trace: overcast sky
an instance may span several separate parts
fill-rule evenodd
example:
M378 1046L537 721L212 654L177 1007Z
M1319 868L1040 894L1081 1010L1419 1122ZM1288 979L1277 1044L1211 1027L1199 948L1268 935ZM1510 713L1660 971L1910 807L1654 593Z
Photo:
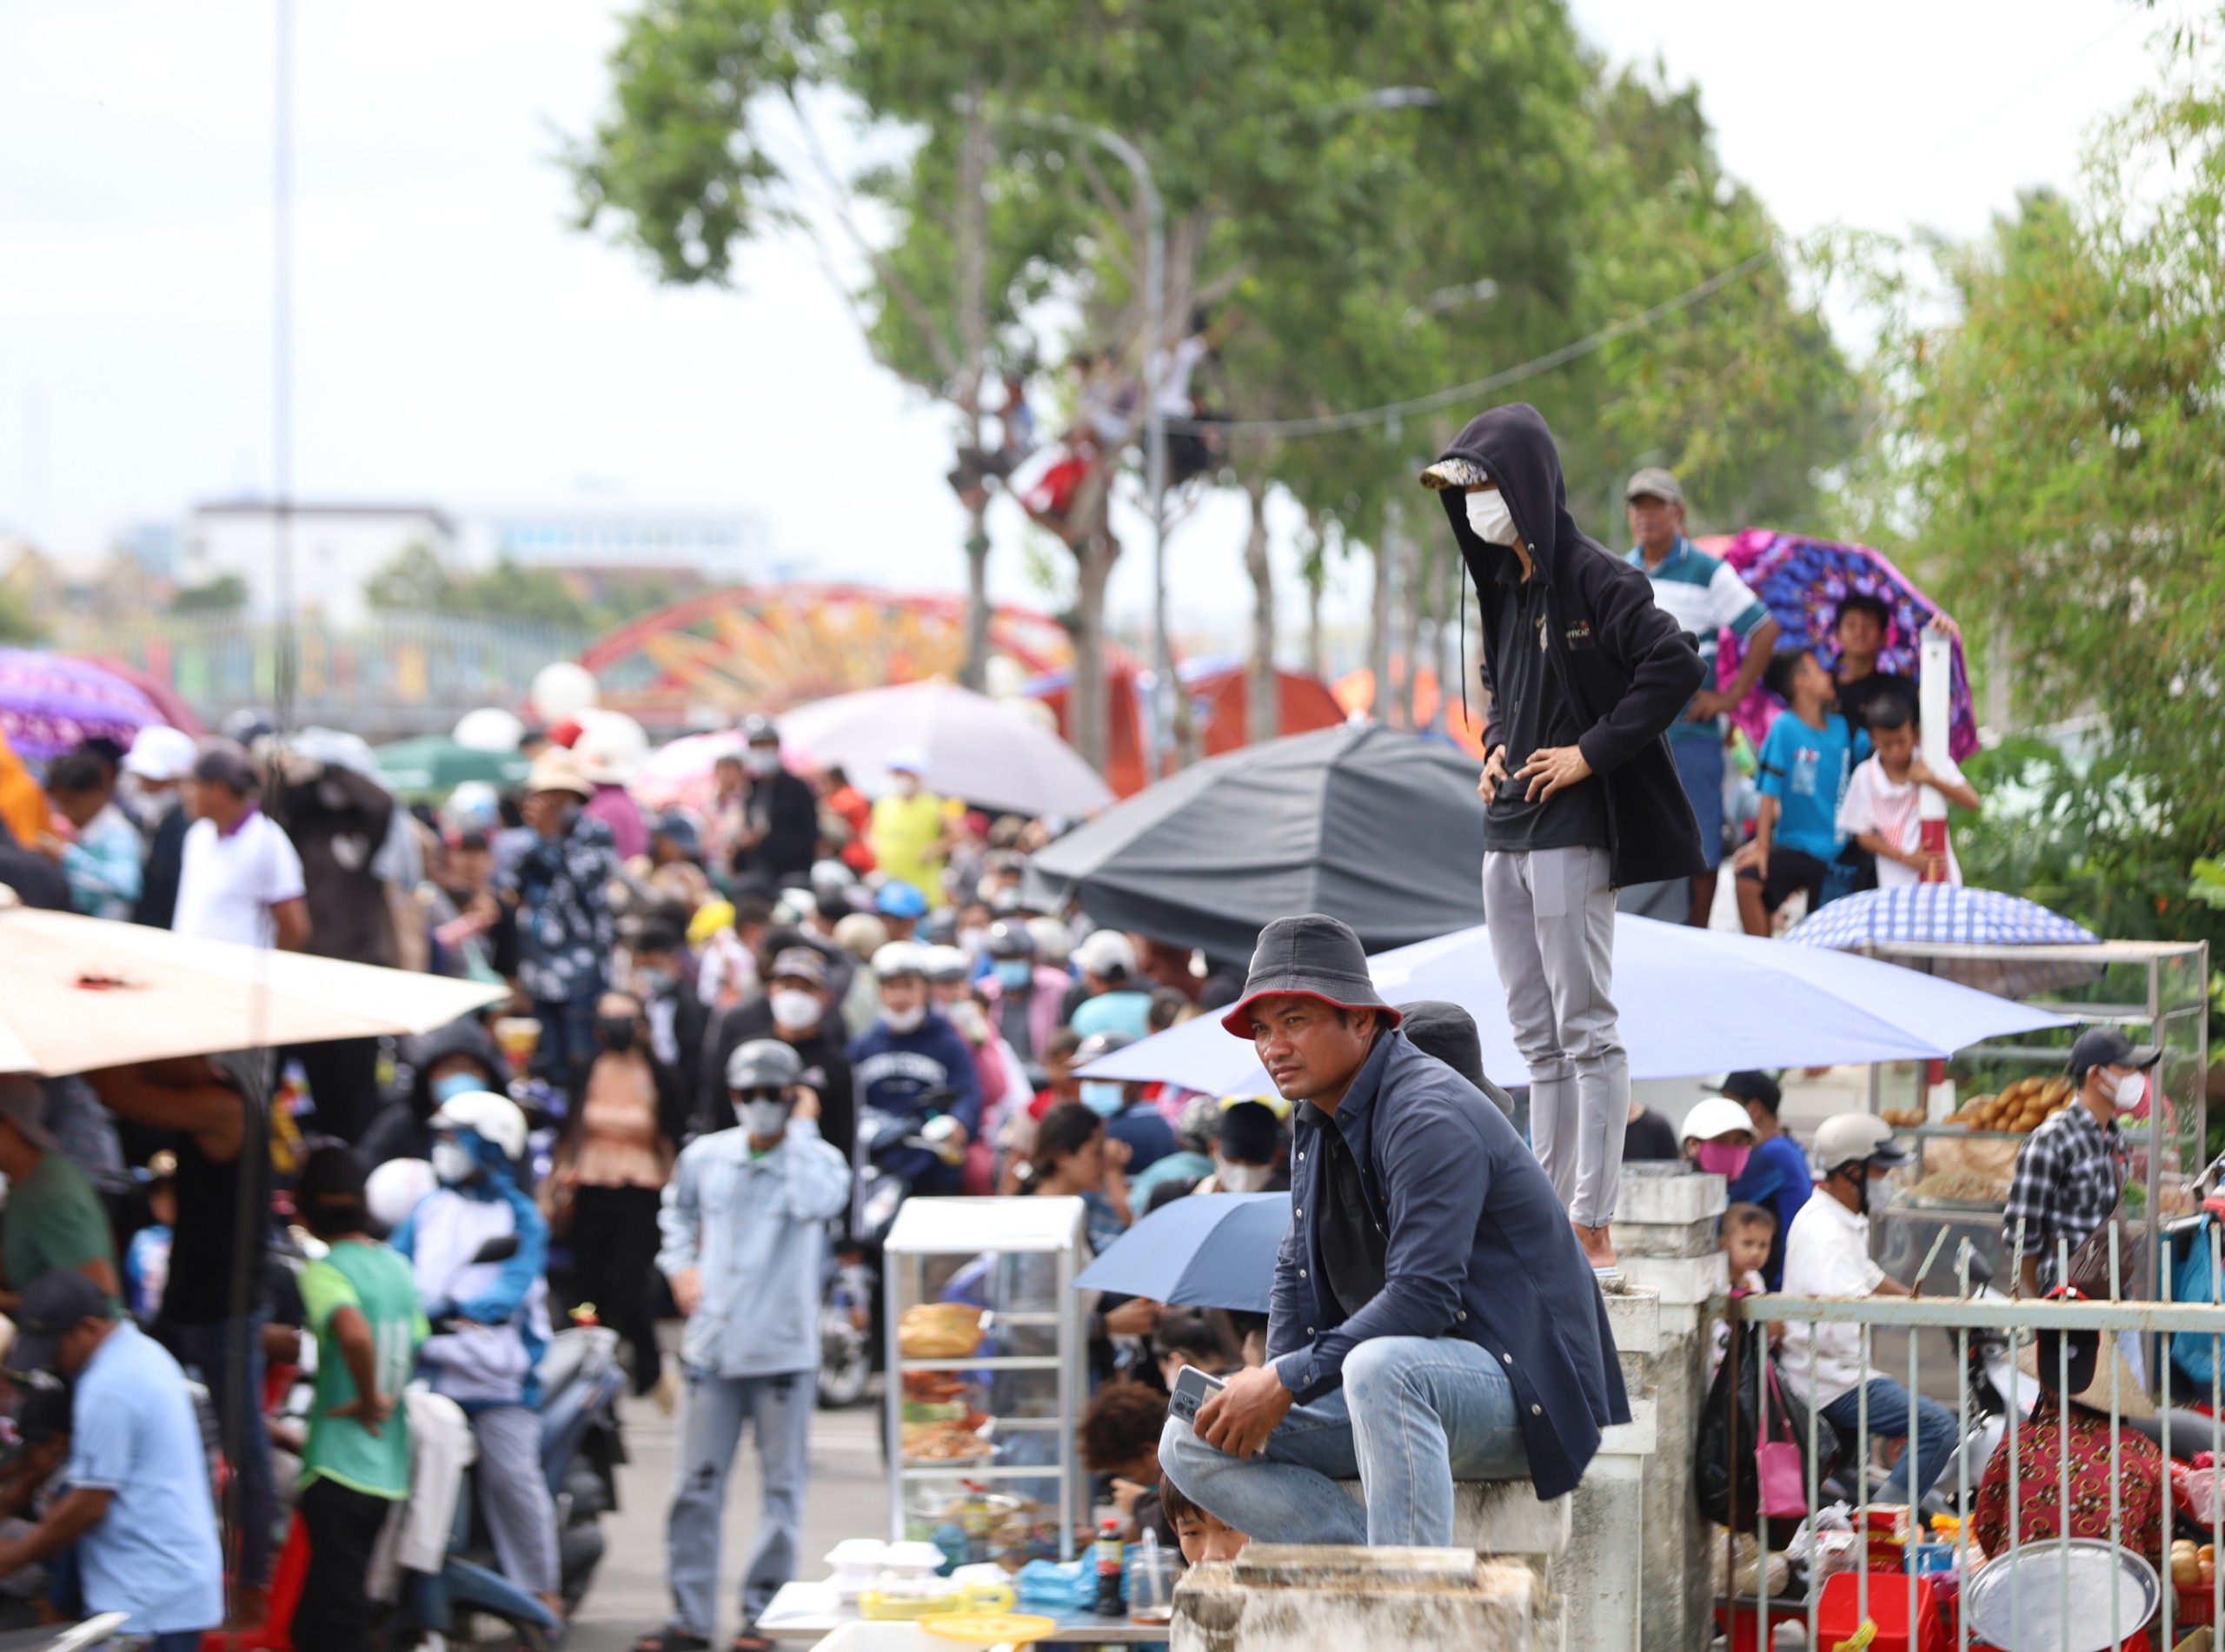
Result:
M870 362L843 304L800 248L751 249L740 294L657 289L630 254L568 227L568 188L553 156L601 107L614 8L589 0L299 0L296 494L305 500L428 500L452 506L734 507L760 515L784 563L915 588L960 585L963 559L943 421ZM195 501L270 486L272 0L7 0L0 23L0 520L71 558L95 553L132 521L176 517ZM2118 0L1876 0L1858 9L1739 0L1574 0L1578 23L1616 59L1662 57L1672 78L1697 82L1727 164L1796 233L1833 223L1975 235L2027 184L2069 182L2094 117L2124 103L2153 71L2145 41L2188 0L2141 12ZM1213 504L1180 530L1181 606L1203 618L1243 611L1240 507ZM1002 521L993 566L1000 594L1030 601L1016 521ZM1148 589L1142 535L1115 575L1115 610L1138 611Z

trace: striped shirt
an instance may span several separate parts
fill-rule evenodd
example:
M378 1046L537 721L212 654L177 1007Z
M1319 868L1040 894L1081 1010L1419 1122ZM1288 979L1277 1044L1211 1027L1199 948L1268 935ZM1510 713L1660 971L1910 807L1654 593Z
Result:
M1642 549L1632 547L1625 560L1648 574L1652 582L1655 603L1694 639L1708 670L1707 684L1714 684L1720 632L1728 629L1744 640L1770 617L1768 609L1728 562L1701 551L1681 534L1658 567L1646 565ZM1693 723L1681 719L1668 730L1670 740L1720 740L1720 722Z

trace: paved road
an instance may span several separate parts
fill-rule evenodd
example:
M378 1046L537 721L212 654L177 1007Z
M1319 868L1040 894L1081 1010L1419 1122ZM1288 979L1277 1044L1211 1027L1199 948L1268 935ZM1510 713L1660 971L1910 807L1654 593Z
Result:
M567 1652L623 1652L638 1635L665 1622L670 1603L664 1572L665 1507L671 1484L678 1418L664 1416L650 1400L628 1399L623 1409L624 1437L632 1461L621 1470L619 1511L604 1520L609 1547L593 1587L564 1644ZM877 1412L871 1405L841 1412L819 1411L814 1421L800 1570L809 1578L826 1575L820 1558L843 1537L886 1536L887 1499ZM759 1488L753 1445L745 1439L729 1486L723 1541L721 1618L715 1646L738 1628L737 1599L741 1568L754 1533Z

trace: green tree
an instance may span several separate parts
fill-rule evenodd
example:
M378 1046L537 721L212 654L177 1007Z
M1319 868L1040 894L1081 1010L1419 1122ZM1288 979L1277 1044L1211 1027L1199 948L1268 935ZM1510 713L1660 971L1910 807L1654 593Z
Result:
M246 581L238 574L225 574L200 585L185 587L179 589L170 602L169 612L183 614L229 614L240 613L247 607L249 594Z
M1957 310L1943 325L1897 324L1884 358L1891 398L1879 448L1883 495L1906 514L1910 540L1972 635L1999 634L2024 711L2048 721L2087 710L2099 714L2107 772L2145 802L2139 819L2113 830L2163 846L2181 872L2225 839L2225 729L2218 665L2225 647L2225 293L2217 249L2225 243L2225 57L2191 31L2173 42L2163 83L2106 126L2090 151L2076 198L2032 194L1982 242L1943 255Z
M364 599L372 609L543 623L574 629L600 629L599 617L557 571L547 568L522 567L505 558L482 574L457 574L426 543L414 542L403 548L365 584Z
M423 541L411 541L366 582L363 594L367 605L375 610L432 613L442 611L453 595L454 583L447 567L433 547Z

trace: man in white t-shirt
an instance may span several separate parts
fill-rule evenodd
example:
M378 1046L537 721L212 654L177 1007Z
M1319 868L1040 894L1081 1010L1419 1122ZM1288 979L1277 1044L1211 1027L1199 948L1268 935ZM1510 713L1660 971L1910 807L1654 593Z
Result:
M1949 759L1942 772L1929 767L1920 754L1918 728L1914 707L1898 693L1887 693L1872 700L1866 712L1874 754L1855 767L1836 814L1836 828L1876 858L1878 888L1890 889L1926 882L1933 858L1922 850L1919 799L1923 787L1928 784L1956 806L1973 811L1980 806L1977 793ZM1935 880L1958 885L1963 880L1949 841Z
M201 753L185 785L187 808L195 819L185 836L173 930L178 934L292 951L301 950L311 936L301 859L284 832L257 806L258 777L247 752L233 740L213 740Z

